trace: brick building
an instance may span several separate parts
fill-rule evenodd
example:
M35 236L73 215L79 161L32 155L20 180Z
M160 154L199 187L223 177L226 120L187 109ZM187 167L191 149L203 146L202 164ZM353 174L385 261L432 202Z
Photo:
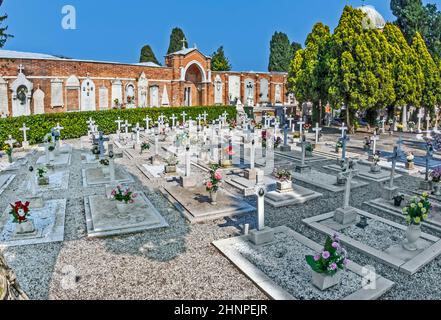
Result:
M286 104L288 99L286 92L287 73L247 72L211 72L211 58L203 54L196 48L189 48L165 56L165 66L159 66L152 63L127 64L121 63L64 59L48 55L0 50L0 113L2 117L60 112L105 110L117 106L123 106L127 108L171 106L202 106L235 104L239 101L246 106L266 106Z

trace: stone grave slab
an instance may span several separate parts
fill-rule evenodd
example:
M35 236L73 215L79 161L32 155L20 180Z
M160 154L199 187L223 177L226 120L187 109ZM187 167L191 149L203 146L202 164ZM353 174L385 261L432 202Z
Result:
M158 166L153 165L143 164L142 166L149 174L150 175L155 178L158 178L166 176L182 176L185 174L184 170L183 170L179 167L176 168L176 173L167 173L167 175L164 171L165 169L165 165L156 165Z
M21 169L22 167L28 163L28 159L25 157L21 158L16 158L15 157L14 162L10 163L6 161L5 163L4 161L0 162L0 171L13 171Z
M390 177L391 174L389 170L382 168L381 172L377 173L374 173L370 172L371 166L370 168L370 164L366 164L362 162L358 162L357 164L358 174L357 176L358 178L370 181L381 182L387 181L391 178ZM327 165L322 168L327 169L336 172L341 172L341 168L339 165L336 164L332 165ZM394 179L401 177L401 175L396 173L395 172Z
M210 198L204 186L200 185L194 188L183 188L175 182L169 182L164 187L165 195L175 206L191 223L195 223L204 221L213 220L225 217L237 216L255 211L255 207L250 205L242 199L223 189L218 190L217 206L210 203Z
M59 153L55 156L54 160L50 161L50 165L54 166L55 167L63 167L70 166L71 162L71 153ZM45 165L46 163L46 155L43 155L38 158L37 162L37 165Z
M425 168L426 164L426 160L425 156L414 155L414 162L416 166L420 166ZM437 158L434 158L429 160L429 169L433 169L441 165L441 159ZM407 162L405 153L396 161L402 163L403 168L406 161ZM390 157L393 153L386 151L381 151L381 157Z
M249 180L241 176L236 176L230 179L226 179L225 182L243 192L244 196L250 196L255 194L255 190L254 190L256 183L256 181ZM270 176L264 176L264 181L265 185L274 185L276 182L276 180Z
M82 169L83 186L88 187L100 185L107 184L111 183L110 175L104 174L101 167L96 168L92 168ZM134 182L133 177L124 169L118 166L115 170L115 181L112 183L119 184L125 184Z
M139 232L160 228L164 228L169 226L165 219L161 215L143 192L136 192L136 198L128 218L119 218L116 206L116 202L109 199L104 195L97 195L84 198L86 217L87 230L89 238L111 236Z
M322 292L311 284L312 271L305 261L305 255L314 255L322 250L323 246L309 239L285 226L274 228L275 236L275 241L261 246L256 246L249 240L248 236L241 236L212 242L214 246L232 263L252 281L270 298L276 300L374 300L379 298L393 287L393 282L377 274L375 281L375 286L364 285L363 280L365 276L362 266L350 261L345 272L343 272L341 284Z
M275 156L287 159L298 162L301 162L301 151L297 151L296 150L289 152L275 151ZM305 163L311 163L323 161L328 160L325 157L317 155L314 152L312 156L305 156Z
M367 218L368 222L368 226L364 229L357 227L356 223L348 225L341 225L334 221L334 212L332 212L309 218L302 220L306 225L320 232L331 236L337 232L340 234L341 242L350 247L394 268L400 272L410 275L414 274L427 264L441 254L441 239L423 232L418 244L420 250L409 252L402 247L402 243L405 238L407 226L405 226L361 210L357 209L358 214Z
M94 155L89 152L90 153L83 153L81 154L81 158L82 164L98 164L100 160L98 159L96 159L95 155Z
M3 193L14 179L16 176L17 175L9 174L2 174L4 175L0 175L0 195Z
M136 141L130 141L126 143L127 142L121 142L120 140L116 139L113 140L114 145L118 147L120 149L133 149L135 142Z
M410 199L411 196L405 195L405 201L403 201L400 207L394 206L393 201L388 201L384 199L380 198L375 199L365 202L365 204L371 207L381 211L399 218L405 221L405 215L403 215L402 209L404 208L407 202L406 201ZM441 206L436 203L432 203L432 209L428 219L424 222L422 224L429 228L439 232L441 232Z
M338 185L336 176L314 170L313 169L309 172L303 173L298 173L294 172L293 175L294 181L299 181L324 189L333 192L341 192L345 190L345 185ZM356 179L352 179L351 184L351 189L356 189L368 185L368 183Z
M318 198L322 196L322 194L306 188L297 185L293 185L293 192L280 193L275 191L268 192L265 198L265 202L273 207L277 208L282 207L298 204L302 204L314 199Z
M69 171L58 171L54 172L50 172L46 175L49 177L49 185L38 185L36 182L36 186L37 192L43 191L66 190L68 189L69 181ZM26 190L31 191L31 185L30 181L25 181L24 186Z
M9 207L5 209L5 210L0 218L0 246L9 247L55 242L60 242L64 240L64 229L66 206L66 199L60 199L58 200L46 200L44 203L44 207L31 209L30 221L31 219L33 221L37 231L28 235L18 236L14 235L15 226L9 213L10 211Z

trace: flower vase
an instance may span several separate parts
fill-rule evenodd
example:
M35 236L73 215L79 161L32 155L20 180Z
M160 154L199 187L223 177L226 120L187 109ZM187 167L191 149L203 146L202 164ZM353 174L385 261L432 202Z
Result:
M8 161L9 163L13 163L13 159L12 154L8 154Z
M412 160L411 162L407 161L405 166L407 170L413 170L414 168L414 163Z
M217 191L212 191L214 192L210 192L210 200L212 205L217 205L217 201L218 193Z
M123 202L118 201L116 204L117 209L119 213L118 217L123 218L128 218L128 213L130 206L129 204L123 201Z
M438 181L433 181L433 190L434 188L433 194L437 196L440 196L441 194L441 183Z
M394 198L394 206L397 207L401 207L401 204L403 200L402 198Z
M381 171L381 167L376 163L372 165L370 171L372 173L380 173Z
M403 246L406 250L410 251L414 251L418 250L417 243L417 242L421 236L422 231L421 230L421 226L419 225L412 224L410 225L409 225L406 231L406 240L404 241Z
M30 234L34 232L35 232L35 227L33 221L29 220L26 221L21 223L16 223L15 228L15 234L17 235Z
M341 272L337 272L334 276L327 275L323 273L318 273L314 271L312 271L312 284L320 290L323 291L328 289L341 283Z

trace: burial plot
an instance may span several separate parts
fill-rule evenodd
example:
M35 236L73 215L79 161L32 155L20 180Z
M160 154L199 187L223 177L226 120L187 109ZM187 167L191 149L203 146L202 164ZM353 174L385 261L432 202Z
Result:
M342 225L334 220L335 211L302 220L304 223L313 229L327 235L331 236L338 232L342 243L351 248L367 255L374 259L386 264L405 274L412 275L434 259L441 253L441 239L423 232L417 243L418 250L412 251L404 249L403 242L406 237L406 233L407 227L405 226L361 210L354 208L358 216L356 221L350 224ZM360 226L360 218L366 219L367 224L364 228Z
M298 185L292 184L292 188L290 190L286 190L282 191L278 190L268 192L265 199L265 203L266 203L276 208L305 203L308 201L313 200L322 196L322 194L306 188Z
M289 152L285 152L277 151L275 153L276 157L283 158L297 162L301 162L302 158L302 151L299 151L295 149L295 150ZM327 160L327 158L315 154L315 152L311 155L309 155L305 154L305 163L311 163L323 161Z
M386 181L390 179L390 171L385 169L384 169L379 172L373 172L371 171L371 167L372 163L365 161L359 161L358 164L358 177L365 180L378 182L382 182ZM329 165L322 167L325 169L332 170L330 171L340 172L342 168L338 165L334 164L335 165ZM401 175L397 174L395 174L395 179L401 177Z
M133 178L124 168L120 167L114 169L114 174L115 176L113 181L111 178L111 173L107 170L111 170L104 167L100 167L96 168L90 168L82 169L83 187L91 187L99 185L108 184L117 184L132 183L134 182Z
M366 202L364 203L371 208L378 210L383 213L388 214L395 217L405 221L405 216L402 211L411 197L410 195L403 195L404 199L399 206L394 206L394 200L388 200L381 198L374 199ZM428 219L421 224L435 231L441 232L441 205L436 203L432 203L432 207L431 212Z
M337 176L332 175L314 170L309 171L311 172L302 173L304 174L298 173L293 173L294 183L296 181L300 181L317 187L323 189L333 192L341 192L345 190L345 184L341 184L337 183ZM359 188L367 185L369 183L353 179L351 182L351 189Z
M263 291L266 295L275 300L373 300L379 298L393 287L393 282L376 274L369 275L368 270L351 261L347 264L347 270L342 273L342 280L340 284L325 291L321 291L313 286L311 280L311 270L305 260L305 255L314 255L322 250L323 246L284 226L274 228L275 238L273 242L259 246L254 245L246 235L213 242L214 246L230 261ZM368 279L372 282L362 281Z
M53 172L48 172L46 175L48 179L48 184L42 184L35 183L36 188L35 192L41 192L63 190L67 190L69 182L69 171L57 171ZM25 190L31 191L32 187L31 181L25 181L23 186Z
M56 200L44 200L42 207L33 207L32 201L30 204L30 215L28 219L33 226L33 230L29 230L30 232L21 233L17 231L18 224L13 222L10 212L12 208L8 205L0 217L0 246L10 247L15 246L29 245L54 242L60 242L64 240L64 229L66 206L66 199L60 199Z
M16 175L10 174L2 174L4 175L0 175L0 195L7 189L10 184L14 179Z
M219 189L217 196L217 204L213 206L210 202L210 197L204 185L199 184L192 188L184 188L174 182L167 182L164 186L165 195L175 206L191 223L195 223L199 222L240 215L255 211L254 207L250 205L241 198L224 189Z
M133 200L135 201L131 206L126 216L121 216L116 206L116 201L110 199L104 195L97 195L84 198L86 219L87 230L89 238L110 236L138 232L160 228L164 228L169 226L165 219L161 215L143 192L134 192L138 196Z

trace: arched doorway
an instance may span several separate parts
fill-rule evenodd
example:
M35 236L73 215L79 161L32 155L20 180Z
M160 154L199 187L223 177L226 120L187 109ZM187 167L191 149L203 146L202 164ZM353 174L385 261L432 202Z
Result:
M195 63L191 63L186 69L185 75L184 90L184 106L198 106L202 105L203 84L205 81L205 75L203 70L199 64Z

